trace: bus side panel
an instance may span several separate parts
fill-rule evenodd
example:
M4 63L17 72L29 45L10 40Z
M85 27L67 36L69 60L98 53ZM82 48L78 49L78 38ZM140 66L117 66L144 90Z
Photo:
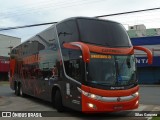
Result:
M62 98L64 106L65 106L74 110L78 111L82 111L82 107L81 96L81 92L77 90L79 89L76 88L81 88L81 85L76 83L77 82L72 81L65 77L63 77L63 87L62 91L61 95L62 93Z

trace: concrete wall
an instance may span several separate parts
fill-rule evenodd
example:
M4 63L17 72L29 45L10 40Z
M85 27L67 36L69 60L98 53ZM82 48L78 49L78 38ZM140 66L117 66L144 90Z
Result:
M21 42L21 38L14 37L1 34L0 35L0 56L9 57L8 53L10 53L10 48L8 47L14 47L18 46Z

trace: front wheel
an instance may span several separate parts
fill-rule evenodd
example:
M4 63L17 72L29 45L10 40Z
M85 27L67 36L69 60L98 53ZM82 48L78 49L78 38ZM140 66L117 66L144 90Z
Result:
M56 109L57 109L58 112L63 112L64 110L64 108L62 102L62 98L61 94L59 90L57 90L55 94L55 98L54 102L56 102L54 104Z

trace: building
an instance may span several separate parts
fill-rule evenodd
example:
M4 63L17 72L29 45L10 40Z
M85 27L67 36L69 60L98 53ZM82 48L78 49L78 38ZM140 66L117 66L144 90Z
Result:
M160 84L160 28L154 29L145 29L147 28L143 25L136 25L134 26L130 26L128 32L129 35L131 39L132 44L135 46L143 46L149 48L152 52L154 56L153 59L153 63L154 64L150 65L147 63L148 61L145 53L141 51L136 51L137 64L138 70L138 75L139 83L142 84Z
M21 38L19 38L11 36L0 34L0 81L3 80L8 80L9 64L9 54L12 48L20 44L21 42Z

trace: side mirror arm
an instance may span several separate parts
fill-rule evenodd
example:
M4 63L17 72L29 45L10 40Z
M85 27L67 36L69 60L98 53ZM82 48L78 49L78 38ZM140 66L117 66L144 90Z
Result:
M133 48L137 50L139 50L143 51L147 53L148 60L148 64L152 64L153 60L153 56L151 51L147 48L139 46L134 46Z
M82 53L83 59L84 62L89 63L90 61L90 53L89 49L87 45L81 42L71 42L69 43L65 43L62 45L66 48L75 49L81 49Z

